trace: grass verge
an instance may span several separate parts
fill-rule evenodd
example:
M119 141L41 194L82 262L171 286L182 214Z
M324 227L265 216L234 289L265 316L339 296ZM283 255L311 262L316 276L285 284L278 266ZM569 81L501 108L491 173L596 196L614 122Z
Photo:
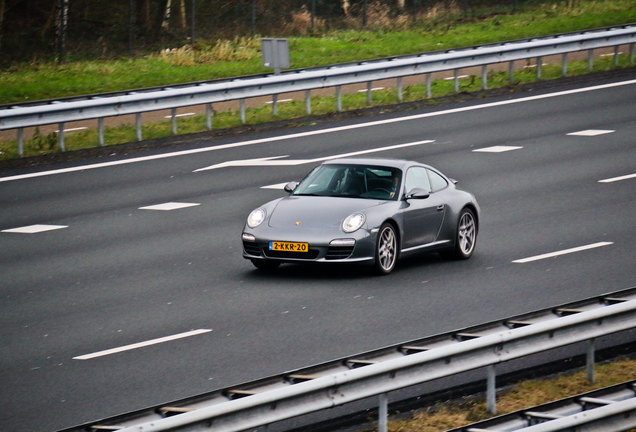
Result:
M588 382L585 370L559 375L551 378L528 380L507 389L497 397L497 410L500 415L509 413L584 393L636 379L636 359L627 358L596 366L596 382L592 384ZM415 412L411 418L389 421L388 432L438 432L467 425L493 417L485 411L485 400L477 399L469 400L442 404Z

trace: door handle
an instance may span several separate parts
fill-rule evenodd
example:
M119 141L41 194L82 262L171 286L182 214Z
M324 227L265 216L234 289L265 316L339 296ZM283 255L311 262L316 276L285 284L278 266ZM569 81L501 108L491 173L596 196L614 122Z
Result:
M445 204L442 204L437 206L437 211L443 211L445 207Z

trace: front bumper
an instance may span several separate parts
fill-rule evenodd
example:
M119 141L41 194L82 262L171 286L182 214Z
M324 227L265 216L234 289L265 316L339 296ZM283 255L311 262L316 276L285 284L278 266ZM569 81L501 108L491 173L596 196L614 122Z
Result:
M293 234L281 232L268 233L266 237L259 235L258 230L250 230L247 226L242 235L243 251L243 258L253 260L270 260L282 262L359 262L375 260L375 240L377 236L377 230L368 231L363 229L347 235L340 231L331 235L299 230ZM270 241L303 242L309 243L309 250L305 252L275 251L270 248Z

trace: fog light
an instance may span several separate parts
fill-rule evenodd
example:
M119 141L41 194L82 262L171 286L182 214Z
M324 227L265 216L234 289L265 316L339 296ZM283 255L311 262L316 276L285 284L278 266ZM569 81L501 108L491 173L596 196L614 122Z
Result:
M355 239L335 239L331 241L329 245L332 246L354 246L355 244Z

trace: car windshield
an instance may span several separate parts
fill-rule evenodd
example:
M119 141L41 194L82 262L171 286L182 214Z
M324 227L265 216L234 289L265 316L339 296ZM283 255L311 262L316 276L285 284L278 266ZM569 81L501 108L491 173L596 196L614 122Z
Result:
M397 200L402 174L400 169L388 167L365 165L331 164L319 166L307 175L295 189L292 194L299 196L320 196L377 199L384 200Z

